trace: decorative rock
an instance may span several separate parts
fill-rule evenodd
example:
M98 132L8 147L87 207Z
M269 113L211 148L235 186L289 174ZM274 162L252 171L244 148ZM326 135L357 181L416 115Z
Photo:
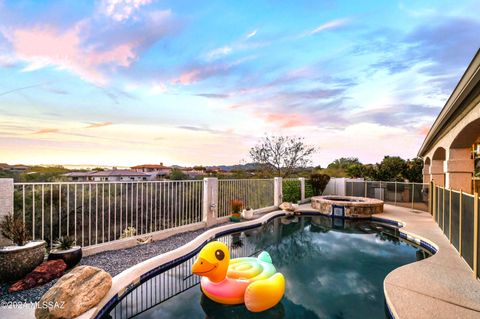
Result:
M112 284L112 278L108 273L101 269L89 266L78 266L58 280L56 284L45 293L40 300L38 304L47 305L53 305L50 307L38 307L35 311L35 317L38 319L74 318L80 315L97 305L110 289Z
M66 263L62 260L53 260L44 262L38 266L30 273L24 278L14 283L8 290L10 293L29 289L38 286L42 285L54 279L62 276L67 267Z
M137 244L141 245L146 244L148 244L152 242L153 240L152 236L148 236L141 238L137 238Z
M279 207L281 210L293 212L295 209L294 205L291 203L287 202L283 202Z

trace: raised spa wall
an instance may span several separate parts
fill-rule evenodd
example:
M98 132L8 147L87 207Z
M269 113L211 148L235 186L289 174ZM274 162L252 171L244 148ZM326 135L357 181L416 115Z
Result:
M383 213L384 202L380 200L368 198L344 196L317 196L311 198L311 204L312 208L317 210L321 213L330 216L334 213L334 208L336 208L336 216L338 216L338 211L343 209L343 217L350 218L369 218L374 214L378 214Z

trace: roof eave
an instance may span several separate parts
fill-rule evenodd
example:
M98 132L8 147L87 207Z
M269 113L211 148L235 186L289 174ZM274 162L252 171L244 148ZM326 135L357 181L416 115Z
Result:
M469 94L465 91L468 87L473 88L476 84L480 82L480 49L478 49L474 57L470 63L444 106L426 136L417 154L420 157L425 156L431 148L436 136L441 133L446 124L449 122L450 118L462 104L463 98Z

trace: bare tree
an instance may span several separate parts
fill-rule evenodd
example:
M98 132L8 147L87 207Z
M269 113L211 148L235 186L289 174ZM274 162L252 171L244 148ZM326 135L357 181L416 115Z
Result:
M265 136L259 143L250 149L250 158L256 163L261 164L264 170L276 172L277 176L286 177L293 173L294 169L305 167L311 162L310 157L316 150L315 148L304 143L304 138L300 137L280 136Z

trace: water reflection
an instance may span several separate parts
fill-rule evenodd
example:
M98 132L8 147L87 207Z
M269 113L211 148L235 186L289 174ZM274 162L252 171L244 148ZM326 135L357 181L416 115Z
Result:
M306 217L293 216L274 219L261 227L218 238L230 247L232 258L255 255L264 250L269 252L276 267L286 278L286 293L280 304L266 312L257 314L251 313L242 305L234 306L219 305L202 295L197 279L190 276L190 261L183 265L177 266L180 270L174 279L170 278L159 280L152 284L157 289L165 289L165 283L171 289L181 293L170 299L166 298L141 309L152 308L140 314L141 318L335 318L385 318L383 287L383 280L390 271L402 265L428 257L428 252L413 246L398 238L398 231L369 221L358 221L334 219L322 216ZM142 287L141 300L149 297L148 287ZM133 300L130 304L124 303L123 307L133 308L139 301ZM190 280L190 285L184 282Z

